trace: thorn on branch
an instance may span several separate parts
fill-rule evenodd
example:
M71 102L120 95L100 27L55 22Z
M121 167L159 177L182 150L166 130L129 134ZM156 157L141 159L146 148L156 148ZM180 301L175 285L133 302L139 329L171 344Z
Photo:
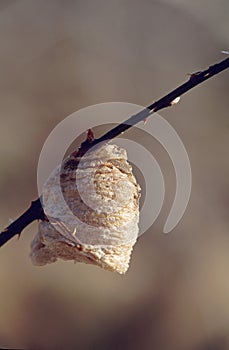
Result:
M178 97L176 97L171 103L170 101L170 106L172 106L178 104L181 98L180 97L179 95Z
M94 140L94 134L92 129L88 129L87 132L87 141L89 142L93 142Z
M204 72L200 71L196 71L198 72L190 73L186 74L191 78L189 78L190 80L195 78Z

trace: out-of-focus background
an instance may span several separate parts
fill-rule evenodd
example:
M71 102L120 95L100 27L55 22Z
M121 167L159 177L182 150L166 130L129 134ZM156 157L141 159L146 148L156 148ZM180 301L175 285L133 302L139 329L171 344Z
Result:
M193 187L189 205L179 225L168 235L161 234L175 191L174 170L167 156L152 142L156 152L155 157L162 167L166 183L165 205L158 219L148 232L141 236L134 250L129 271L122 276L88 265L60 261L45 267L34 267L29 259L30 243L37 229L37 222L26 229L19 240L15 238L0 250L0 347L28 349L65 349L224 350L229 349L229 247L228 226L229 162L228 158L229 130L228 110L229 72L225 71L185 95L177 106L165 110L160 113L177 130L189 154L193 176ZM146 105L165 94L187 79L188 75L225 58L221 50L229 50L229 2L225 0L214 1L154 0L78 0L38 0L0 0L0 9L0 227L3 228L27 208L31 200L37 198L36 171L38 158L44 142L55 125L73 112L89 105L111 101L120 101Z

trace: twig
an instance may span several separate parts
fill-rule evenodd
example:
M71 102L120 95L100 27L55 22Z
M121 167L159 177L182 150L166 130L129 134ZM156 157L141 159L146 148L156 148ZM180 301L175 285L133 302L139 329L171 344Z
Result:
M98 139L94 139L89 131L86 141L83 142L78 150L75 154L78 157L82 156L93 146L103 141L113 139L139 122L144 120L155 112L170 106L176 103L176 99L185 93L206 80L228 68L229 68L229 58L226 59L209 67L208 69L191 74L189 80L157 101L153 103L141 111L115 127ZM31 205L23 214L0 233L0 247L17 234L20 235L24 228L28 226L32 222L36 220L45 220L46 218L39 198L32 202Z
M33 200L30 207L17 219L9 225L6 229L1 232L0 237L0 247L14 236L21 233L24 228L34 221L39 219L40 220L45 220L45 215L43 209L41 205L40 199L38 199L34 201Z

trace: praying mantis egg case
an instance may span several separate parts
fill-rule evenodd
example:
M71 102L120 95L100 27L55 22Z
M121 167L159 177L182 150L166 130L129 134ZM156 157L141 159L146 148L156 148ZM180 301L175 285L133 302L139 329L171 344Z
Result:
M63 165L54 170L44 185L42 196L43 209L49 221L40 221L38 232L31 244L31 257L34 265L43 265L54 262L58 259L71 260L96 265L105 269L123 274L128 270L132 250L138 235L139 209L140 188L132 172L132 168L128 162L126 151L118 146L109 144L104 144L95 147L89 151L81 158L77 158L74 153L64 160Z

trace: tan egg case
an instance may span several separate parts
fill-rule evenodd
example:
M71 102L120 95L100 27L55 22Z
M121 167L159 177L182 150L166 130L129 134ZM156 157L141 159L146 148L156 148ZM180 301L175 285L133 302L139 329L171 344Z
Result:
M132 169L127 160L127 154L125 150L115 145L103 144L95 147L86 153L82 158L78 158L73 154L66 158L62 165L53 171L44 186L42 197L43 209L49 221L40 221L38 233L31 244L31 257L34 265L43 265L54 262L58 259L71 260L96 265L105 269L123 274L128 270L132 250L138 236L139 208L140 188L133 174Z

